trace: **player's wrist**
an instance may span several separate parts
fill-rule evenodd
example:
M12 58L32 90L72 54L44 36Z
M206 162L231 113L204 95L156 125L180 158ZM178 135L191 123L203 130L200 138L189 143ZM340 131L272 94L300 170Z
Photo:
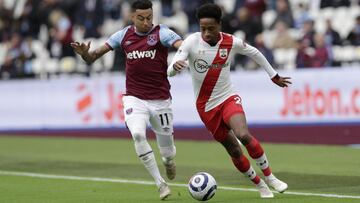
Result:
M280 78L279 74L276 74L275 76L270 79L274 82L279 80Z

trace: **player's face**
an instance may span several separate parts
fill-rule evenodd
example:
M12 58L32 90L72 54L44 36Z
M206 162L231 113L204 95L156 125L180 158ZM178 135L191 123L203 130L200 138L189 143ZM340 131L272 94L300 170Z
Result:
M153 11L150 7L149 9L141 10L143 9L138 9L134 12L132 14L132 20L135 26L137 31L142 33L146 33L150 31L152 29L153 25Z
M201 33L203 40L209 43L210 44L217 43L219 39L219 34L221 26L222 25L215 20L216 19L210 18L202 18L199 20L199 24Z

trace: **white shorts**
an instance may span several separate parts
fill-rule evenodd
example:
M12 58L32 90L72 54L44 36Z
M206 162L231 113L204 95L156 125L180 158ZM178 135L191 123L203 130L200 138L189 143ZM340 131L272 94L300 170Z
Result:
M171 106L171 99L163 100L143 100L133 96L124 96L123 99L125 122L126 122L130 119L142 119L146 120L146 123L150 123L153 130L156 134L169 135L173 135L173 116Z

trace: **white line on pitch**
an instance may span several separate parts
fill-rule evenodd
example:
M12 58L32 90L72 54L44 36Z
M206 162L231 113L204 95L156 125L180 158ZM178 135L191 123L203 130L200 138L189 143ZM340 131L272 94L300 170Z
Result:
M131 180L121 179L106 178L92 177L69 176L65 175L56 175L36 173L22 172L4 171L0 171L0 175L22 176L39 178L52 179L76 180L103 182L127 183L145 185L154 185L154 182L150 181ZM310 193L298 192L287 191L284 194L290 195L309 196L327 197L334 198L343 198L360 199L360 196L343 195L333 194ZM243 188L231 187L219 186L218 188L220 189L227 190L246 191L257 192L257 190L255 189ZM187 185L185 184L173 183L169 183L170 186L187 187Z

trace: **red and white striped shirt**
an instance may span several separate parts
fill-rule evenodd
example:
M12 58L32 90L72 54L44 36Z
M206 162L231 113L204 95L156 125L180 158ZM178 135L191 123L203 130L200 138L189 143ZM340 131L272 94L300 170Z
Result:
M266 70L270 78L274 77L277 73L262 54L256 48L249 45L235 36L220 32L221 38L215 46L210 45L202 39L200 31L188 36L184 41L174 57L168 68L168 76L174 76L178 72L174 70L173 65L176 61L188 59L189 66L193 84L197 107L203 109L207 112L223 102L232 95L236 94L230 80L230 63L234 54L242 54L250 57Z

